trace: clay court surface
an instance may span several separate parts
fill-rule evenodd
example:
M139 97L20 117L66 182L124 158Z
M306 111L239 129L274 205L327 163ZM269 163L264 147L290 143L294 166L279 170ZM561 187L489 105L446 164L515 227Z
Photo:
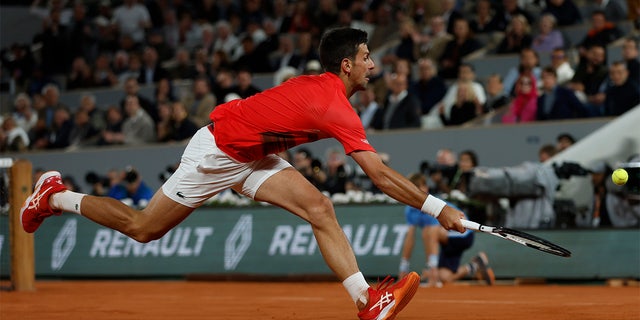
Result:
M89 281L70 280L50 281L38 280L34 292L0 291L0 320L25 319L90 319L94 320L105 319L292 319L356 319L356 309L339 282L276 282L154 281L115 281L111 280ZM459 284L438 289L430 288L420 288L414 298L397 319L518 319L554 320L559 319L581 320L590 319L606 320L627 319L640 319L640 286L613 287L602 285L498 285L493 287Z

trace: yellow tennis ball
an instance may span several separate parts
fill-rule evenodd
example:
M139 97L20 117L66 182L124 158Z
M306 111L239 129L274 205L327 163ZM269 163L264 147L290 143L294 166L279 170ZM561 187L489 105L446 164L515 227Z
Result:
M626 183L628 179L628 175L627 171L621 168L619 168L614 171L612 175L612 180L615 184L620 186L625 184Z

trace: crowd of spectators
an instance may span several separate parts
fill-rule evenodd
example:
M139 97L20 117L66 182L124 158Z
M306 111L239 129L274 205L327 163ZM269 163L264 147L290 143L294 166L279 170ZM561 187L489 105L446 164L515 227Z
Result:
M261 91L251 82L254 74L272 73L278 83L292 76L321 72L316 49L320 36L328 27L349 26L364 29L370 34L370 50L382 53L371 76L371 89L353 97L353 104L367 129L426 128L462 125L482 116L502 109L501 121L506 123L599 116L617 116L640 103L638 37L623 34L617 23L638 22L639 10L632 0L588 1L586 8L578 9L577 0L519 1L515 0L435 1L244 0L240 1L137 0L97 1L34 0L28 11L42 23L42 29L34 38L2 50L2 77L13 100L11 113L3 115L0 148L4 151L71 148L100 145L155 143L186 140L208 120L208 114L217 104L237 98L244 98ZM507 73L478 78L472 65L465 62L464 58L481 50L488 54L519 54L520 62ZM117 88L122 96L119 105L103 105L91 91L98 88ZM589 27L584 39L569 39L558 28L583 24ZM608 61L605 49L615 41L622 42L622 61ZM60 103L60 95L71 90L84 92L77 106ZM188 79L190 90L175 91L174 82ZM154 87L153 98L140 94L140 86ZM550 66L540 66L540 55L550 55Z

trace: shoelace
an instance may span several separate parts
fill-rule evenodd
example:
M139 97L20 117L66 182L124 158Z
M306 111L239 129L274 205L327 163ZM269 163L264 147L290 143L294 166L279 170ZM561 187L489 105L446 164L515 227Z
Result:
M384 290L394 283L395 281L395 279L390 276L386 276L382 282L379 282L379 283L376 288L376 290Z

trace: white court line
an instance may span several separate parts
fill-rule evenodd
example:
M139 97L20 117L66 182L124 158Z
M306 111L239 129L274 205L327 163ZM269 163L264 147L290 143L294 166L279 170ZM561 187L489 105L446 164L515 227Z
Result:
M506 305L529 304L535 301L519 301L497 300L469 300L447 299L430 299L429 302L444 303L452 303L461 304L459 303L468 304L483 304ZM564 302L566 303L562 303L562 306L591 306L595 305L602 306L606 305L609 306L623 305L623 303L614 303L592 302L576 302L568 303Z

